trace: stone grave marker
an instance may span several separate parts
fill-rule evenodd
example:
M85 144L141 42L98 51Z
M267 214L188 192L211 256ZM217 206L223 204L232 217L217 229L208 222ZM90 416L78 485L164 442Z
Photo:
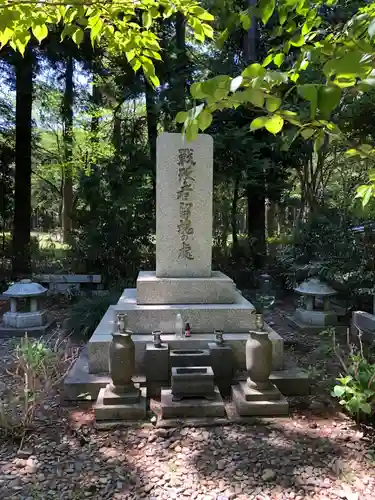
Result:
M157 278L168 277L211 277L212 237L212 200L213 178L213 141L211 136L203 134L199 135L196 140L188 143L177 133L173 134L167 133L158 137L157 142L156 216L156 274Z

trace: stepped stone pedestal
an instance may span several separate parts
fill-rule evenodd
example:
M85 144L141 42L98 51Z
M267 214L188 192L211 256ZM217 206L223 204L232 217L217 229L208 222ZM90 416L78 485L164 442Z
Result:
M270 383L269 388L263 390L259 390L249 387L248 382L240 382L239 385L232 386L232 398L240 416L288 416L288 402L275 385Z
M101 389L94 407L96 421L108 421L112 422L121 421L121 422L143 420L146 416L147 401L146 398L146 390L137 388L128 393L116 392L114 391L110 383L106 387Z

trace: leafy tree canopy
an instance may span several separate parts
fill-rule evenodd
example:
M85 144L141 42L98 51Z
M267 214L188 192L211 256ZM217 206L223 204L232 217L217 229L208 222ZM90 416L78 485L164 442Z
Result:
M3 47L8 44L15 50L23 53L33 34L40 43L48 36L49 30L58 25L63 25L62 39L69 37L79 46L82 42L86 32L90 32L90 37L93 44L100 42L105 44L109 52L126 54L127 59L135 71L142 68L149 81L156 86L160 83L155 73L153 61L161 60L159 42L154 28L159 19L167 19L177 12L183 13L196 41L203 42L206 37L213 38L213 28L204 21L212 21L214 17L205 10L194 0L139 0L135 2L131 0L77 0L73 1L57 0L0 0L0 45Z

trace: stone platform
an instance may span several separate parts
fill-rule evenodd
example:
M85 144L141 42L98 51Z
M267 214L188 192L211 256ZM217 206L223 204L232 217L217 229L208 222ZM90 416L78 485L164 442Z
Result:
M95 374L108 373L108 349L112 338L111 334L113 327L112 311L110 307L88 343L89 367L89 372ZM208 349L208 343L216 341L213 333L192 333L191 337L187 338L179 338L174 334L163 334L162 339L163 343L168 343L170 350L187 349ZM244 369L246 364L245 355L245 345L248 338L248 333L224 333L224 342L232 347L235 365L239 369ZM132 336L135 346L136 368L136 373L145 373L145 368L144 364L146 349L146 345L152 343L152 335L148 334L135 334ZM281 370L283 366L284 341L280 335L267 325L265 325L273 345L273 370Z
M242 382L238 385L232 386L232 399L240 416L284 416L288 415L288 402L278 389L272 384L270 384L270 390L258 391L248 387L246 382Z
M180 313L184 321L189 322L193 333L213 332L217 328L227 331L246 332L255 327L255 307L238 291L233 291L233 303L205 303L153 304L138 304L136 288L124 290L117 304L110 307L113 321L117 313L126 313L128 328L136 334L151 334L156 329L166 332L175 332L176 315ZM96 331L100 332L100 323Z
M97 400L94 406L94 409L96 421L111 421L109 422L119 421L123 424L128 421L136 421L143 420L146 416L147 405L146 392L145 388L141 389L141 393L137 400L127 403L123 402L120 396L117 403L113 397L113 404L109 404L106 400L106 395L109 393L108 388L101 388Z
M294 315L286 315L285 318L289 325L293 328L297 330L302 332L314 334L318 334L321 332L330 328L334 328L338 332L346 333L347 326L340 323L337 323L333 325L320 325L322 326L314 325L302 321Z
M202 398L187 398L175 402L171 389L161 389L161 416L163 419L176 418L189 418L224 417L226 416L224 403L220 394L219 389L215 386L213 398L209 400Z
M236 287L232 279L218 271L213 271L211 277L170 278L165 277L161 278L157 277L155 271L141 271L138 276L136 287L136 298L137 304L141 305L184 304L231 304L236 302Z
M3 322L0 322L0 337L5 336L12 336L17 337L15 336L23 337L27 333L31 337L38 337L47 333L49 329L53 327L57 319L47 317L46 322L40 326L26 327L13 327L5 325Z
M89 373L88 362L88 351L86 346L82 351L78 359L67 375L62 386L60 391L62 402L93 401L97 399L100 389L104 387L111 381L108 372L101 374L97 374ZM280 370L275 370L270 374L270 379L283 394L288 396L297 395L305 395L309 394L311 384L311 380L308 374L294 365L289 359L285 364L285 368ZM145 375L140 373L133 376L133 382L143 385L147 384ZM246 380L247 376L245 373L239 373L234 379L234 383L237 381ZM161 382L158 386L164 386Z

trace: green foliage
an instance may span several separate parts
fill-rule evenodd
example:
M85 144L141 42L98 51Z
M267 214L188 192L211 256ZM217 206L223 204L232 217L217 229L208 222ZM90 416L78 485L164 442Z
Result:
M352 355L350 358L350 364L348 368L348 373L346 376L337 378L338 384L334 386L332 393L333 397L338 398L340 403L348 412L359 420L367 417L373 413L375 402L375 365L359 355Z
M336 209L328 210L320 210L305 223L300 222L298 226L293 232L291 238L279 246L277 257L278 266L286 272L290 272L298 268L310 268L324 280L330 283L345 296L353 301L362 300L363 289L372 287L375 280L375 271L372 257L373 247L372 239L368 240L364 235L353 232L352 227L358 224L358 220L345 214L337 214ZM301 276L297 278L298 282L307 276Z
M71 306L68 321L69 330L73 332L75 336L78 336L85 339L89 339L110 306L116 304L120 296L120 292L116 291L112 291L107 295L94 295L90 297L82 297L75 303Z
M193 0L179 0L172 2L168 0L141 0L136 4L129 0L118 0L114 2L98 1L94 4L87 0L79 0L72 4L65 4L58 0L45 0L41 3L37 0L20 0L13 2L0 0L0 43L3 48L8 44L16 51L24 54L26 46L31 41L31 32L39 43L46 39L50 30L59 25L63 26L61 39L70 38L78 47L82 42L86 32L89 33L92 44L104 43L111 54L124 53L135 72L141 68L152 85L158 86L160 82L156 75L153 61L161 60L159 40L155 29L159 21L167 19L177 12L182 12L195 39L203 43L206 37L213 38L213 29L206 21L212 21L213 17ZM142 11L141 22L138 15L138 11Z

